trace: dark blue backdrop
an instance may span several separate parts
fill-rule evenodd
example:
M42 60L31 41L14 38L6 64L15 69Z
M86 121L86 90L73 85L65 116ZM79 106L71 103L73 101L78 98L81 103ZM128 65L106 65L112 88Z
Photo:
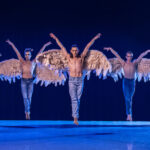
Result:
M75 43L78 44L81 51L84 47L91 39L94 36L99 32L103 34L102 38L96 41L92 48L94 48L102 50L104 46L111 46L118 51L121 56L124 57L126 51L131 50L135 53L135 58L142 52L150 47L149 37L150 33L150 20L149 3L144 1L140 3L136 1L101 1L97 0L89 1L42 1L14 1L1 3L0 7L0 51L3 55L0 59L1 61L12 57L16 58L16 56L12 49L5 41L8 38L13 41L22 54L23 55L24 48L30 47L34 49L33 57L43 44L50 40L53 42L53 45L46 49L57 48L56 42L50 39L49 34L51 32L55 33L59 38L67 49L69 50L71 45ZM125 106L122 91L122 83L120 79L116 84L111 78L104 80L100 80L93 75L89 81L85 80L85 83L83 95L81 99L80 116L80 120L125 120ZM46 88L35 85L33 96L31 114L32 119L68 120L72 119L71 116L71 105L68 90L68 85L66 82L65 86L61 86L55 87L51 85ZM24 109L20 86L20 80L16 83L11 85L6 82L0 82L0 119L24 119ZM150 94L149 90L150 83L141 82L136 84L136 91L133 100L133 114L134 120L150 120ZM113 56L109 53L103 52L109 57Z

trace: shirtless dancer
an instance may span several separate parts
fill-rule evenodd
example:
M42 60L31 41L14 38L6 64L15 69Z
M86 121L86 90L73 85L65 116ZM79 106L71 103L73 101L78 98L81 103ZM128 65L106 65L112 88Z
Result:
M117 57L120 62L122 66L124 71L123 88L123 93L125 98L126 108L127 119L125 120L129 121L132 121L132 98L134 94L135 88L135 76L137 65L145 55L147 55L150 51L150 50L148 50L142 53L138 58L133 61L132 62L133 54L131 51L126 52L126 61L121 58L116 51L115 51L110 47L107 48L104 48L104 50L110 51Z
M33 90L33 82L34 72L36 64L36 63L35 59L31 61L30 58L31 60L31 53L32 49L30 48L25 49L24 53L25 57L25 59L22 57L18 50L13 43L9 40L5 41L12 47L16 54L21 64L22 76L21 85L22 95L24 100L25 112L26 119L30 120L30 109L31 101ZM45 48L51 44L51 42L47 42L49 43L44 44L42 48L40 50L38 54L44 51Z
M96 39L100 38L101 34L100 33L95 36L87 45L81 55L79 55L79 50L77 46L78 45L72 45L70 52L72 52L69 54L66 49L61 43L56 36L52 33L50 35L56 42L62 50L64 54L68 61L69 67L69 91L72 103L72 116L74 119L74 124L78 125L79 112L80 100L82 94L83 88L84 79L82 71L83 71L83 65L84 59L89 49Z

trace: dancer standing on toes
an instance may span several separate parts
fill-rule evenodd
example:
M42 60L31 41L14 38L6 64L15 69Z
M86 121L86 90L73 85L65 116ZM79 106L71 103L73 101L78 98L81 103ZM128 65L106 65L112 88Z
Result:
M94 42L99 38L100 38L101 34L97 34L87 45L81 55L79 55L79 50L77 46L78 45L72 45L70 52L70 54L68 53L66 49L61 43L57 37L52 33L50 35L56 42L63 52L68 62L69 72L69 91L71 99L72 105L72 116L74 119L74 124L78 125L79 112L80 100L82 94L84 82L83 71L83 65L84 59L87 54L89 49Z
M104 50L111 51L118 59L118 60L121 64L124 71L124 76L123 83L122 87L123 85L123 93L125 98L126 108L127 121L132 121L132 98L134 94L135 90L135 75L138 63L140 62L143 57L147 55L150 51L150 50L148 50L142 53L138 58L133 61L132 62L133 54L131 51L126 52L126 61L121 58L116 51L111 48L112 47L106 47L108 48L104 48Z
M34 71L36 66L36 62L35 59L31 61L31 59L30 61L32 55L31 54L32 49L30 48L25 49L24 53L25 57L25 59L23 58L18 50L13 43L9 40L5 41L12 47L16 54L19 60L21 65L22 75L21 85L22 95L24 100L25 112L26 119L30 120L30 108L32 95L33 91L33 88L34 84L33 86ZM38 54L44 51L45 48L51 44L51 42L47 42L49 43L44 44L42 48L40 50Z

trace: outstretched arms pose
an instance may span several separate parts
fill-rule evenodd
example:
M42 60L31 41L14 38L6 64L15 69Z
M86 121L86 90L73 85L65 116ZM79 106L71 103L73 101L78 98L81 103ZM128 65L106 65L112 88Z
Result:
M150 50L146 50L145 52L141 53L139 57L135 60L134 59L134 63L138 64L144 56L146 56L150 51Z
M69 58L69 54L66 49L56 36L52 33L50 33L50 37L53 38L61 49L67 59Z
M13 44L10 40L6 40L7 43L12 47L16 54L18 58L21 62L24 61L24 60L20 53L14 44L14 42Z
M99 38L101 38L99 37L103 35L100 33L98 33L86 46L83 51L81 55L82 59L83 58L86 56L89 49L93 44L95 41L96 40Z
M111 51L113 55L117 57L119 61L122 65L123 66L125 62L115 50L110 47L105 47L104 50L109 51Z
M95 41L96 40L99 38L100 38L101 34L100 33L96 35L87 45L83 51L81 55L81 56L83 59L86 55L89 49ZM53 33L50 33L50 37L52 37L55 41L56 39L56 42L58 45L62 50L64 54L68 59L69 55L66 49L59 40Z
M125 62L119 55L117 52L110 47L105 47L104 50L111 51L118 59L121 63L123 65ZM135 60L134 59L133 63L138 64L144 56L146 56L150 51L150 50L146 50L145 52L141 53L139 57Z
M18 58L21 62L24 61L24 60L19 51L14 44L14 43L9 40L6 40L7 43L12 47L16 54ZM37 55L40 53L42 53L45 49L45 48L51 44L53 44L51 42L47 42L47 43L43 45L43 46L40 50ZM34 60L35 62L35 59Z
M37 54L36 56L39 54L43 52L47 46L51 45L52 44L49 40L49 42L45 43ZM36 57L35 58L33 61L36 61Z
M49 42L45 43L37 54L38 56L38 54L43 52L47 46L51 45L52 44L49 40Z

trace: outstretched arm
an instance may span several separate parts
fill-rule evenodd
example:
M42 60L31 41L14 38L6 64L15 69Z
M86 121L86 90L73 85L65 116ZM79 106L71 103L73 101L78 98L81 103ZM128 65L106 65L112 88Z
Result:
M44 51L46 47L52 44L50 41L46 43L45 43L37 54L36 56L37 56ZM35 57L33 61L36 61L36 57Z
M89 49L95 41L95 39L96 41L99 37L100 39L101 33L98 33L86 46L81 55L81 57L85 58L84 57L86 56Z
M49 42L45 43L40 50L37 55L38 55L38 54L43 52L47 46L51 45L52 44L49 40Z
M139 63L143 57L147 55L150 51L150 50L146 50L145 52L141 53L141 55L133 62L135 63Z
M15 46L10 40L6 40L7 43L12 47L16 54L19 60L22 61L24 60L21 55L17 48Z
M123 66L125 62L120 56L117 52L110 47L105 47L104 50L109 51L111 51L113 55L115 55Z
M59 40L53 33L50 33L50 37L54 39L63 52L66 57L70 56L69 55L66 49Z

